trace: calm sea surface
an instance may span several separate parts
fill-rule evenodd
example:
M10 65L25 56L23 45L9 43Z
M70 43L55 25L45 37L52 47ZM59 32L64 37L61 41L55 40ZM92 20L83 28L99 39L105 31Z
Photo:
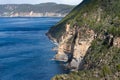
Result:
M54 46L52 42L50 42L50 41L45 34L51 26L55 24L62 19L60 18L0 18L0 80L50 80L54 75L62 73L65 73L64 69L61 67L59 63L52 60L51 60L55 54L56 53L51 50L51 48Z

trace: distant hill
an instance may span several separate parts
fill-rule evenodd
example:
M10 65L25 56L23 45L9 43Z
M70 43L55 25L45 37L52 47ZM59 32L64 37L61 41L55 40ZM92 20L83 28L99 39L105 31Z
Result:
M0 8L0 16L4 17L5 16L9 17L20 16L37 16L35 17L40 16L64 16L72 10L74 6L72 5L59 4L53 3L43 3L39 4L34 4L36 5L28 4L4 4L2 5L1 3Z

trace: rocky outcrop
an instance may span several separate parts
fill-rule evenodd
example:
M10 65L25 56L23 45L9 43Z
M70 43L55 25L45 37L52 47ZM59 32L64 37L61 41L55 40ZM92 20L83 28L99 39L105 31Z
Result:
M56 25L49 30L49 32L52 36L58 40L59 40L58 49L58 51L55 57L57 59L55 60L60 60L65 59L63 60L67 62L67 67L73 70L76 70L81 69L77 72L72 72L69 74L58 75L52 80L119 80L120 78L119 73L120 75L120 18L119 14L120 10L120 1L118 0L83 0L83 2L79 5L74 8L69 14ZM66 28L63 26L66 24ZM67 24L65 23L69 23L71 24Z
M76 70L80 69L82 64L82 60L83 60L85 56L88 52L90 50L91 44L96 38L102 41L103 42L99 44L104 45L106 45L109 49L111 46L115 46L119 48L120 48L120 38L118 37L114 37L111 33L110 35L107 31L103 31L100 33L99 34L94 32L92 29L90 29L86 26L81 27L76 24L73 25L73 28L70 24L66 24L66 28L65 28L66 30L64 34L63 34L59 40L58 46L57 53L54 58L55 58L55 60L67 62L66 66L68 66L66 67L72 70Z
M61 38L60 42L58 46L58 51L56 55L55 54L55 58L56 60L68 62L67 65L67 67L74 70L78 70L79 68L79 64L80 64L88 49L91 45L91 43L94 39L94 35L95 35L94 31L86 27L80 27L76 24L72 27L71 28L70 24L66 24L66 31L62 37Z
M114 40L113 45L114 46L120 48L120 37L116 37Z

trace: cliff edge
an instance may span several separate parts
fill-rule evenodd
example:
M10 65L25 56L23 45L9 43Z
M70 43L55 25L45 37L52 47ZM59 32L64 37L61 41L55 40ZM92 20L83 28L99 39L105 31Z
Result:
M69 74L58 75L53 78L53 80L119 80L120 78L120 13L119 15L120 9L120 0L84 0L81 4L77 6L64 18L57 24L51 28L47 34L50 38L51 39L58 43L58 49L57 53L54 58L57 60L61 61L65 61L66 63L67 68L68 68L76 72L72 72Z

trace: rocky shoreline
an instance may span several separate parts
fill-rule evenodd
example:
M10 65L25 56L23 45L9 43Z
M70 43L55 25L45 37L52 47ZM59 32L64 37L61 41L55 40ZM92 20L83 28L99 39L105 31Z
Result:
M57 24L50 29L48 33L52 39L58 42L58 50L56 56L55 54L55 59L59 61L63 61L62 60L66 62L66 67L72 71L76 71L74 72L70 72L69 74L65 74L57 75L52 79L55 80L119 80L120 78L120 30L120 21L119 10L120 6L119 5L120 1L106 0L84 0L81 4L77 6L64 18Z
M70 24L66 24L66 30L64 34L63 34L59 40L58 40L54 38L48 33L47 34L47 35L51 41L52 40L55 43L57 43L57 48L55 49L57 52L55 56L54 55L54 60L66 62L67 64L64 66L66 67L72 71L76 71L82 68L81 66L83 62L85 55L89 53L90 49L91 46L93 41L97 38L98 38L104 41L105 43L107 40L107 44L110 46L118 46L116 47L120 48L120 39L119 37L115 38L112 36L114 35L108 34L106 35L107 32L103 31L105 32L101 32L105 34L98 34L96 33L92 30L85 26L83 27L79 27L79 26L75 24L73 27L74 28L70 28L71 25ZM114 41L112 40L114 39Z
M74 25L74 28L70 29L70 24L66 24L66 31L63 36L59 39L58 49L57 53L54 58L55 58L55 60L67 62L66 66L70 69L73 70L77 70L79 69L79 65L85 55L85 54L90 46L91 41L92 42L94 34L94 32L90 30L87 30L88 32L87 36L88 35L90 39L88 39L84 41L83 42L83 37L81 40L80 37L81 35L80 30L82 30L77 28L80 26ZM50 35L47 36L54 42L57 42L57 40ZM82 29L83 30L86 28ZM70 41L72 42L69 42Z

